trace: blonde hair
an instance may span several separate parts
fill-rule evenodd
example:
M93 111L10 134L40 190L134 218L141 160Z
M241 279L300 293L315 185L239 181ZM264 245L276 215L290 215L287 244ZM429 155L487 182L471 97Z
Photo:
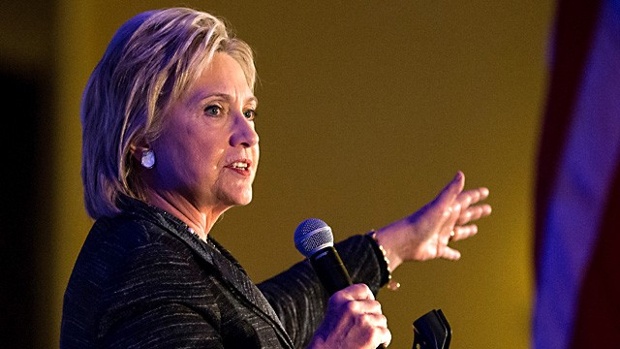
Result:
M140 164L131 157L130 145L138 139L148 143L156 139L161 131L163 111L173 102L180 98L183 92L210 63L215 52L224 52L236 60L243 69L248 84L253 91L256 79L256 72L252 50L247 43L234 37L222 20L210 14L189 8L177 7L143 12L130 19L118 29L89 79L83 94L81 109L82 135L82 177L86 212L94 219L104 216L113 216L119 213L118 199L122 196L143 200L144 188L134 169Z

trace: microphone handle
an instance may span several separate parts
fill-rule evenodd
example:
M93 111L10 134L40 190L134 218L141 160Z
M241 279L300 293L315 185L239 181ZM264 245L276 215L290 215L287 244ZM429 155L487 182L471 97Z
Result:
M315 272L324 287L330 296L334 293L352 284L352 281L348 272L335 248L331 247L327 247L319 251L309 258ZM376 349L386 349L387 347L382 343Z
M352 281L339 255L334 247L326 247L317 252L309 258L315 272L323 286L330 296L334 293L351 285Z

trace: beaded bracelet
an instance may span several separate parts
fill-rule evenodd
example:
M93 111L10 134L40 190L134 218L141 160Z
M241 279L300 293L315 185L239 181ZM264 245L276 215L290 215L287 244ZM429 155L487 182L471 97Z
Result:
M387 252L383 246L381 245L376 237L376 233L373 229L366 235L374 242L373 247L377 253L383 256L383 260L379 259L380 263L387 272L387 277L383 276L381 284L387 284L387 288L392 291L399 290L400 284L392 279L392 272L389 267L389 260L387 256Z

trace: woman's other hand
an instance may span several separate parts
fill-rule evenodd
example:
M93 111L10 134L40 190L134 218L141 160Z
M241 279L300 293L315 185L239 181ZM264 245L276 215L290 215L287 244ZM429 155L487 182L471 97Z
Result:
M441 258L452 260L458 260L461 256L459 251L448 245L451 241L457 241L469 238L478 232L478 226L472 222L491 214L491 205L479 203L488 197L490 191L484 187L463 191L465 180L464 174L459 171L452 181L448 183L434 199L419 210L410 215L376 231L376 237L379 243L385 248L390 263L389 267L391 271L395 270L402 262L414 260L419 261Z

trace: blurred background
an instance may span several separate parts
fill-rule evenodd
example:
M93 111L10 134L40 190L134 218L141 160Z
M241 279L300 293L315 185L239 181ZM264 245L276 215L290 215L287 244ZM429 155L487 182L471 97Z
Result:
M236 33L255 49L259 80L256 93L260 101L257 128L261 137L261 163L254 189L254 200L249 206L229 210L211 233L238 257L256 283L303 259L293 244L293 231L305 218L316 217L330 224L337 240L378 228L415 211L434 197L459 169L466 174L466 187L488 186L494 213L479 223L479 235L453 245L464 255L459 262L435 261L403 265L393 275L402 285L399 291L382 290L379 295L393 335L392 348L411 348L413 340L412 322L430 310L441 308L453 328L452 348L524 348L529 346L533 277L532 259L535 163L547 86L547 52L554 15L554 1L340 1L235 1L3 0L0 4L0 71L4 116L1 132L4 182L1 186L0 235L0 339L3 348L55 348L58 343L63 292L74 262L91 223L83 208L80 172L80 146L79 102L87 79L117 27L140 11L167 6L191 6L226 18Z

